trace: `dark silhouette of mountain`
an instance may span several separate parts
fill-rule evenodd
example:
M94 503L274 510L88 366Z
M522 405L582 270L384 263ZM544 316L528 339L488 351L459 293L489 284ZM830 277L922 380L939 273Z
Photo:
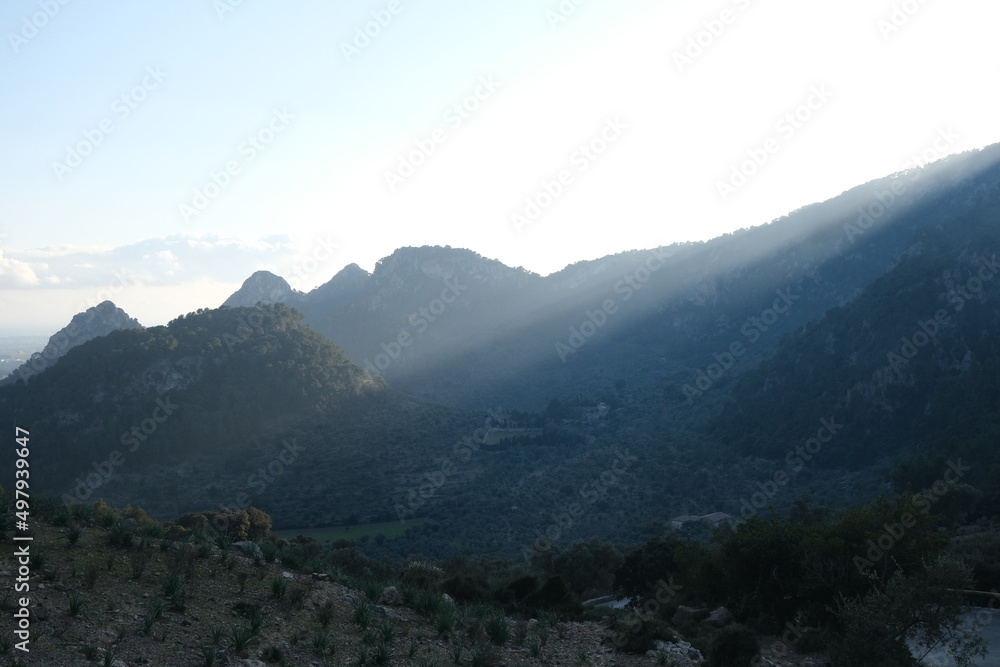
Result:
M741 377L716 427L718 436L748 453L781 459L810 437L820 419L830 416L843 426L815 465L847 462L858 468L898 453L920 455L920 462L911 463L901 479L914 484L932 483L946 471L948 457L961 457L977 466L963 481L987 478L992 473L1000 483L1000 463L995 450L1000 431L1000 372L1000 186L995 179L991 187L977 188L968 206L954 206L955 219L945 226L930 226L915 234L895 265L852 301L790 335L778 345L773 357Z
M712 241L633 251L575 264L545 278L463 250L446 247L403 248L380 261L371 275L353 265L295 303L312 326L343 348L354 362L409 393L446 404L479 409L498 404L540 410L551 397L597 392L623 378L634 384L651 383L687 371L691 386L735 344L739 350L728 378L750 367L784 335L857 297L898 262L921 229L940 229L976 206L977 197L997 183L1000 146L993 146L871 182L823 203L805 207L771 223L727 234Z
M41 352L34 353L28 360L0 382L0 386L22 380L26 381L50 367L71 349L85 342L121 329L142 329L141 324L110 301L105 301L74 316L68 325L51 336L47 344Z

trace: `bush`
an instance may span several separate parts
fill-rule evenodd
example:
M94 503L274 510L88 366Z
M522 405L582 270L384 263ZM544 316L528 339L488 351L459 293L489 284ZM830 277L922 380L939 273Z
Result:
M555 609L567 611L575 611L578 606L570 590L561 576L554 576L547 580L539 590L525 598L524 603L531 607L539 609Z
M648 651L655 649L655 641L674 641L677 637L668 624L660 618L647 618L641 615L637 610L628 609L625 617L617 620L613 628L613 633L608 641L620 651L633 654L644 654Z
M442 570L438 567L422 561L411 561L406 567L402 573L400 578L401 582L409 586L425 590L430 590L436 587L440 581L443 575Z
M731 625L719 631L711 641L709 652L709 664L713 667L751 667L754 658L760 651L756 635L752 630L741 625Z
M538 580L535 576L527 575L510 582L504 589L505 597L510 597L514 602L519 602L537 590L538 586Z
M489 598L489 591L485 581L461 574L455 574L442 582L441 586L442 590L453 598L456 602L469 603L473 603L480 602Z

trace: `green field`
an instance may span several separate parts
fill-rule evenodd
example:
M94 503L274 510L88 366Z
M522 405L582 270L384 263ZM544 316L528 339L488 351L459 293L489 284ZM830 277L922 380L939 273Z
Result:
M300 535L314 539L322 544L339 539L357 540L366 535L373 538L378 534L382 534L387 538L401 537L409 527L419 526L428 519L412 519L402 523L398 521L375 523L350 526L337 526L322 528L311 528L276 530L271 533L276 537L290 540Z

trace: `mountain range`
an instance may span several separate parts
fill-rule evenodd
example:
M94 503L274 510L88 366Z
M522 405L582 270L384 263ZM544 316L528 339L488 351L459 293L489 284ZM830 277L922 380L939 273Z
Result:
M408 537L380 545L387 553L521 553L542 538L563 541L595 537L626 541L663 530L669 517L784 509L805 494L828 506L846 507L884 492L932 484L957 457L976 466L938 507L962 506L962 522L1000 514L1000 473L995 444L1000 431L998 395L1000 145L876 180L772 222L710 240L627 252L578 263L547 277L451 247L406 247L381 260L370 273L352 264L309 293L296 292L280 276L257 271L218 309L203 309L147 330L107 302L74 327L85 335L57 334L50 343L60 354L35 372L16 372L0 386L0 408L51 444L38 449L39 489L81 500L99 495L164 517L208 507L254 504L273 515L276 526L303 527L402 520Z

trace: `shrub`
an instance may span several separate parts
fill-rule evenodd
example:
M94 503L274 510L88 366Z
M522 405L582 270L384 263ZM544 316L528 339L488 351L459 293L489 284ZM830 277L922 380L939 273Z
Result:
M709 653L709 664L713 667L751 667L753 659L760 651L756 635L753 631L743 625L731 625L719 631L711 641Z
M365 600L360 600L354 604L354 612L353 617L358 626L362 629L367 629L370 623L373 609L373 605Z
M489 598L489 591L484 581L462 574L455 574L442 582L441 589L458 602L469 603L479 602Z
M178 595L186 584L184 578L175 573L167 576L161 583L161 587L164 597L171 599Z
M510 637L510 631L507 619L502 613L491 614L484 624L488 636L493 643L499 646L506 644Z
M71 523L68 527L63 537L67 540L70 546L72 546L76 544L82 536L82 530L77 524Z
M443 571L438 567L426 562L420 561L411 561L406 567L402 573L400 578L402 583L412 587L424 590L430 590L436 587L439 583L443 575Z
M132 578L136 580L140 579L144 571L146 566L149 562L151 557L148 551L144 549L139 548L130 552L129 557L132 573Z
M77 616L84 610L88 603L88 601L76 591L70 591L68 598L69 605L68 608L68 614L71 616Z
M328 599L323 605L318 608L316 614L317 620L323 628L329 627L328 626L332 620L334 613L334 603Z
M556 609L568 611L575 610L577 605L565 581L559 576L554 576L547 580L539 590L525 598L524 603L529 606L540 609Z
M272 578L271 585L271 590L272 596L279 599L284 597L287 589L287 580L282 576L279 575Z

